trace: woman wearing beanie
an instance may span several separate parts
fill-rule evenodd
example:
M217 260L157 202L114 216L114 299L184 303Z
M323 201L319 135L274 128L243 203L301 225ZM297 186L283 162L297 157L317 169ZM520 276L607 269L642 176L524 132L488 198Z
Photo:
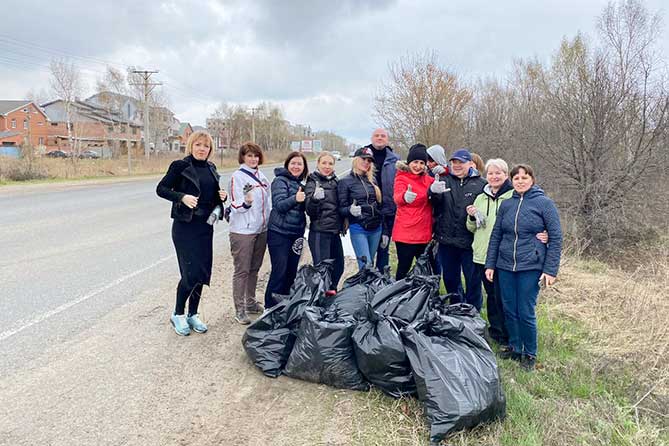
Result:
M426 164L428 159L426 148L423 144L415 144L409 151L406 163L399 161L395 164L397 171L394 186L394 200L397 206L397 211L391 239L396 243L398 261L396 280L404 279L411 267L413 260L422 254L432 237L432 207L428 197L428 191L434 179L427 174Z

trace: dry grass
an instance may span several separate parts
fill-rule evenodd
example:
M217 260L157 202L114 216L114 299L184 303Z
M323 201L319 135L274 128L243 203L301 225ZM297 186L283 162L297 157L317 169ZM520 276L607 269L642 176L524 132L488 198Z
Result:
M173 160L183 158L183 154L174 153L157 156L146 159L142 156L133 158L131 162L131 170L128 169L128 162L126 158L93 160L89 159L53 159L44 157L35 159L31 162L24 159L16 159L5 157L0 157L0 183L17 182L36 180L66 180L105 177L119 177L131 175L163 174ZM211 159L219 169L234 168L238 166L236 154L225 156L221 160L220 156ZM283 161L289 152L266 152L266 163L270 164Z
M639 398L652 389L651 395L669 396L669 254L666 246L659 246L645 264L630 272L611 268L601 263L590 261L576 261L564 267L554 292L545 293L548 303L557 311L578 321L589 334L587 346L592 353L599 358L599 367L605 368L615 364L625 364L633 369L636 379L641 386Z

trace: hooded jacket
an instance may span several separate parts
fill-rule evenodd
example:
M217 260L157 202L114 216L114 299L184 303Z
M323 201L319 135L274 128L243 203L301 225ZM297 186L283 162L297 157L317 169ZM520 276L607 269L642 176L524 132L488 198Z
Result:
M270 191L270 186L269 182L262 172L258 169L253 169L243 164L239 169L232 174L230 181L229 188L231 200L231 208L229 226L229 233L252 235L250 234L257 234L267 231L269 215L271 210ZM250 206L245 203L244 196L244 188L248 183L252 188L254 200ZM261 181L259 183L244 171L251 173Z
M489 184L485 185L482 193L477 196L474 202L474 206L486 217L486 223L485 227L477 228L475 218L470 216L466 220L467 229L474 234L474 239L472 245L474 263L484 265L486 261L486 256L491 233L495 223L499 207L503 201L511 198L513 192L513 188L508 178L502 185L496 194L493 194Z
M392 235L392 241L411 244L419 244L428 243L432 237L432 207L428 197L429 186L435 181L425 172L418 175L411 172L407 164L399 160L396 164L397 171L394 186L394 199L397 209ZM403 197L409 186L417 196L412 203L407 203Z
M181 160L176 160L171 163L166 174L157 185L156 191L157 195L172 202L171 217L176 220L190 223L196 210L190 208L181 202L184 195L192 195L196 197L200 197L200 183L199 178L193 163L193 157L190 155ZM217 184L217 190L215 196L215 202L210 204L205 211L209 212L218 205L222 205L218 191L220 190L219 183L220 177L217 172L216 167L212 162L206 161L211 173ZM198 205L204 205L203 202Z
M396 210L396 206L393 198L394 194L393 192L396 170L396 162L399 161L399 158L388 145L385 149L386 153L386 156L382 166L380 176L381 180L381 184L378 185L382 192L382 202L379 210L384 219L384 235L390 235L390 228L393 224L386 224L389 219L391 223L394 218ZM365 146L373 150L375 150L372 144Z
M479 175L475 169L470 169L468 175L461 179L451 174L439 178L446 183L447 190L443 193L437 194L430 192L430 197L434 211L434 228L435 238L442 244L462 249L472 249L473 235L466 227L466 220L468 216L466 208L474 203L475 198L481 193L486 182Z
M311 173L308 178L305 190L306 198L306 212L310 219L310 231L324 232L338 234L342 232L343 226L343 219L339 213L338 191L337 190L339 179L333 174L327 177L317 171ZM325 198L318 200L313 198L314 192L317 186L323 187L325 194Z
M558 211L553 201L545 195L542 189L535 185L522 195L514 191L512 197L504 201L499 207L495 224L490 239L485 267L491 269L501 269L515 272L520 271L539 270L552 276L557 276L561 255L562 235ZM545 230L549 233L549 244L543 244L536 238L536 234Z
M275 178L271 184L272 206L269 222L269 229L276 232L287 235L294 235L303 236L306 225L305 202L298 203L296 199L296 195L300 187L303 187L300 179L292 175L288 170L283 167L279 167L274 170Z
M338 187L339 213L343 218L348 218L350 225L357 224L361 226L366 230L373 231L379 228L382 223L381 215L379 211L379 203L377 202L376 193L373 185L366 176L357 175L353 171L339 180ZM362 213L359 217L355 217L350 214L350 208L354 200L361 208Z

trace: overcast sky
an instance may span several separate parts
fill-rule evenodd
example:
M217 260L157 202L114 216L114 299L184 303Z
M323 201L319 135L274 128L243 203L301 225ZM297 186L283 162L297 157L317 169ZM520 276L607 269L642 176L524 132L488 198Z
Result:
M388 64L408 54L434 49L441 63L470 80L486 76L506 76L514 58L538 57L545 60L556 50L563 36L572 37L579 30L593 36L595 21L607 2L598 0L516 0L503 2L475 0L314 0L308 1L272 0L147 1L135 0L65 0L48 2L27 0L13 8L0 30L0 99L21 99L30 90L48 89L48 63L53 56L72 56L84 72L90 94L106 63L122 68L128 64L161 71L154 78L164 83L163 88L178 119L201 125L220 101L251 105L263 100L279 104L290 122L311 125L312 129L334 131L357 143L367 142L374 127L373 98L388 72ZM662 0L649 0L645 3L651 11L662 11ZM666 57L669 39L665 25L661 46Z

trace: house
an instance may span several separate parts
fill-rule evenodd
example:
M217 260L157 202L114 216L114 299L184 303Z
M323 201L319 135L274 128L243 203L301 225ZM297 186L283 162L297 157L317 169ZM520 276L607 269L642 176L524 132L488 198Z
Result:
M44 111L37 105L31 101L27 100L0 100L0 146L7 147L31 146L39 152L45 152L48 134L49 120Z
M85 150L92 150L100 152L104 156L119 155L139 147L141 140L141 127L135 123L124 119L120 112L91 103L78 100L70 103L69 132L68 127L67 105L65 101L59 99L41 105L49 120L47 146L49 150L59 149L68 152L78 153Z
M194 131L192 126L187 122L181 122L180 126L177 134L180 140L180 150L185 152L187 140Z
M206 119L206 124L207 130L213 138L215 148L220 149L228 149L228 131L227 126L228 120L224 118L216 117L211 117Z

